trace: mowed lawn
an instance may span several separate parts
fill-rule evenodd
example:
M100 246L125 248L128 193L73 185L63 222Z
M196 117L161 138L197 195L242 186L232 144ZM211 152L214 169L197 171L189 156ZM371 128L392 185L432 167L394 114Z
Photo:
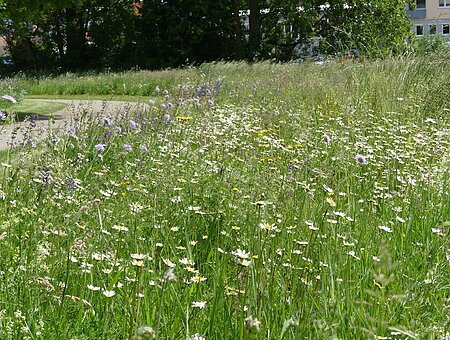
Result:
M428 339L450 338L450 185L450 105L447 94L450 64L447 60L398 58L372 62L334 61L321 64L219 63L183 70L95 75L88 79L72 75L41 79L11 78L8 84L22 94L45 96L135 96L149 104L142 110L79 112L65 129L44 136L35 148L33 142L3 154L0 172L0 339Z

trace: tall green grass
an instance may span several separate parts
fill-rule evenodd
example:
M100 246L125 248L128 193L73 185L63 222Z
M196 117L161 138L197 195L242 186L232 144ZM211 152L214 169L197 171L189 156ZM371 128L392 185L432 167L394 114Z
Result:
M131 96L147 96L155 92L155 86L170 87L184 81L197 72L187 69L185 70L171 70L150 72L148 71L132 72L91 74L79 75L71 73L57 76L36 77L18 76L14 79L17 85L25 90L27 94L31 96L38 95L86 95Z
M170 89L172 93L178 93L180 84L199 85L213 74L219 75L226 80L231 92L234 85L243 85L233 95L236 100L257 101L263 103L268 100L267 96L275 96L289 105L294 101L303 105L313 105L329 100L352 106L356 109L371 109L381 111L395 111L406 106L421 106L420 111L427 110L440 112L447 103L444 89L448 86L448 61L440 58L405 56L398 58L365 63L360 63L347 60L327 62L322 66L313 63L295 64L262 63L248 64L242 62L205 64L197 68L152 72L144 71L87 75L80 76L70 74L54 77L36 78L16 77L11 82L30 96L96 96L110 97L125 96L157 96L156 87ZM224 91L222 95L228 98L230 93Z
M447 104L437 89L449 76L448 63L401 59L370 63L282 64L208 64L185 82L177 83L188 71L174 72L174 80L159 85L161 92L150 94L156 103L136 111L90 113L81 111L70 127L41 141L39 153L29 146L20 149L21 157L2 165L0 218L1 258L0 336L4 338L81 339L108 339L145 338L176 339L314 339L415 338L444 339L449 336L448 302L450 258L449 227L450 214L449 181L450 132Z

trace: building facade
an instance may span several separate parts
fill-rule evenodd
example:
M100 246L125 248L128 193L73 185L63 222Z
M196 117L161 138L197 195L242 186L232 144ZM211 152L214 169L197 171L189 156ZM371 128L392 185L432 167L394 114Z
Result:
M415 35L419 37L426 37L438 34L444 37L448 40L450 40L450 0L415 0L416 5L414 9L407 5L407 12L412 22L412 28Z

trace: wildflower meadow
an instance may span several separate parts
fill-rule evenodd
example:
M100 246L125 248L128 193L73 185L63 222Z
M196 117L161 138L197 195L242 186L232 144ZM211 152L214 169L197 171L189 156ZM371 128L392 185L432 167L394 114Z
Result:
M121 89L139 94L138 105L117 111L76 110L62 128L53 129L52 116L37 137L12 140L12 146L0 152L0 339L450 339L450 105L447 94L450 65L448 61L400 58L369 62L335 61L314 64L218 63L158 75L160 83L152 79L152 73L97 76L101 85L125 76L128 84ZM46 95L47 86L66 88L72 94L83 95L65 78L30 80L21 77L1 80L2 132L20 99L33 87L33 95ZM32 130L35 122L29 117L17 129ZM92 87L91 95L100 95L104 88ZM152 87L139 87L147 76Z

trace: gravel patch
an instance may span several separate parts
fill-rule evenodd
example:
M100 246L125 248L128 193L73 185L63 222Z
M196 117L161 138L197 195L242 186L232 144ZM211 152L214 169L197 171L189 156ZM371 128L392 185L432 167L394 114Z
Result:
M48 131L63 129L74 117L76 112L80 112L82 110L86 110L91 113L96 114L107 111L116 112L128 107L132 110L136 110L146 105L142 103L114 101L88 100L38 100L42 101L57 102L69 105L63 109L46 116L40 116L32 123L36 125L31 131L31 135L35 138L46 135ZM25 136L30 125L30 121L24 121L10 124L0 125L0 151L4 151L11 147L17 146L21 144Z

